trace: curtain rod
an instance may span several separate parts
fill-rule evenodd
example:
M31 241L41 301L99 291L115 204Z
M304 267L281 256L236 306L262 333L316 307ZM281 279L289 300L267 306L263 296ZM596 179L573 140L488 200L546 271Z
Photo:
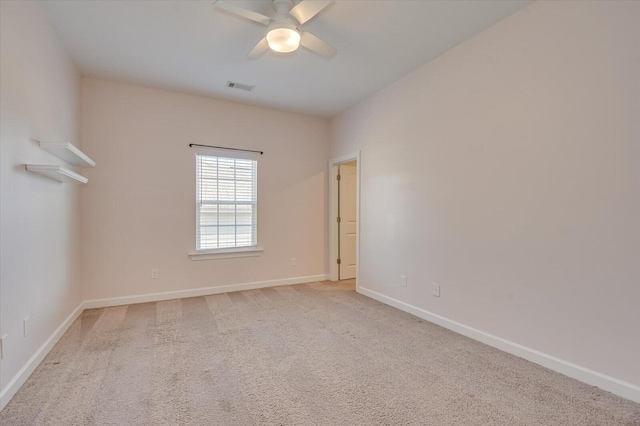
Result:
M193 144L189 144L189 147L199 146L200 147L206 147L222 149L238 151L251 152L258 153L261 155L265 154L264 153L263 151L252 150L233 148L227 147L213 146L207 145Z

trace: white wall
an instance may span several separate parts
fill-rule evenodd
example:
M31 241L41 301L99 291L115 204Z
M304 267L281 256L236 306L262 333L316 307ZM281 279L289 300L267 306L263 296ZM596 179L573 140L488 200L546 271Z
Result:
M23 164L64 164L61 160L40 149L34 140L65 141L80 145L80 77L66 53L58 43L37 4L30 2L2 2L0 6L0 187L1 194L0 217L1 248L0 253L0 335L9 334L4 346L5 356L0 362L0 388L6 392L8 384L36 351L80 304L79 187L72 184L62 184L26 171ZM22 320L30 316L30 334L23 338Z
M332 120L332 158L361 149L361 286L491 334L627 382L640 385L640 106L640 2L538 2L492 27ZM430 296L433 282L442 285L442 297ZM401 273L408 275L408 287L399 287Z
M329 148L329 124L328 120L178 93L86 78L83 83L82 130L84 148L99 165L86 173L90 181L82 195L83 225L82 234L84 299L107 298L327 274L326 177ZM193 261L186 255L195 250L195 154L189 143L262 150L258 165L258 244L265 250L261 257ZM151 279L151 268L159 268L159 279ZM290 266L291 257L297 258L297 267Z

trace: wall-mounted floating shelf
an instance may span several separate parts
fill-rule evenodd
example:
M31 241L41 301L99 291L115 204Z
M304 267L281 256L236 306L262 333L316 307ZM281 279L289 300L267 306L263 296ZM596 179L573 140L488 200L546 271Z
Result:
M54 165L37 165L27 164L25 166L28 171L40 174L63 183L69 182L76 183L87 183L89 179L62 166Z
M61 143L45 142L39 141L40 148L50 152L70 164L75 166L84 167L93 167L97 164L79 149L71 143Z

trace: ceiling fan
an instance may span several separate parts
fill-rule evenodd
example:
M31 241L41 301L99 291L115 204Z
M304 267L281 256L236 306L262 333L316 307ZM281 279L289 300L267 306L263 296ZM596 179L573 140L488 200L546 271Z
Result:
M276 15L272 18L251 10L240 7L222 0L218 0L213 3L217 8L267 26L266 36L254 47L248 55L249 58L255 58L263 54L269 49L281 53L288 53L297 50L300 45L319 55L328 59L335 55L336 49L309 32L302 29L302 25L311 19L331 4L334 0L303 0L295 6L293 0L273 0L273 8Z

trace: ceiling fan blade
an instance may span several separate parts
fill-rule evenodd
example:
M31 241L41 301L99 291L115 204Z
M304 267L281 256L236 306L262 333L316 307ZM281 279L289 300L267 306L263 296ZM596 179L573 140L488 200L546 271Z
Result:
M328 6L334 1L332 0L303 0L297 5L291 9L289 13L298 20L301 25L308 21Z
M220 0L216 0L213 5L217 8L236 15L265 25L269 25L271 23L272 19L262 14L253 11L248 9L242 8L233 4Z
M248 59L249 58L253 59L258 57L265 53L269 48L269 46L266 37L265 37L256 45L248 55Z
M309 32L304 32L301 36L300 44L304 47L310 50L319 55L329 59L335 55L337 51L334 47L328 44Z

